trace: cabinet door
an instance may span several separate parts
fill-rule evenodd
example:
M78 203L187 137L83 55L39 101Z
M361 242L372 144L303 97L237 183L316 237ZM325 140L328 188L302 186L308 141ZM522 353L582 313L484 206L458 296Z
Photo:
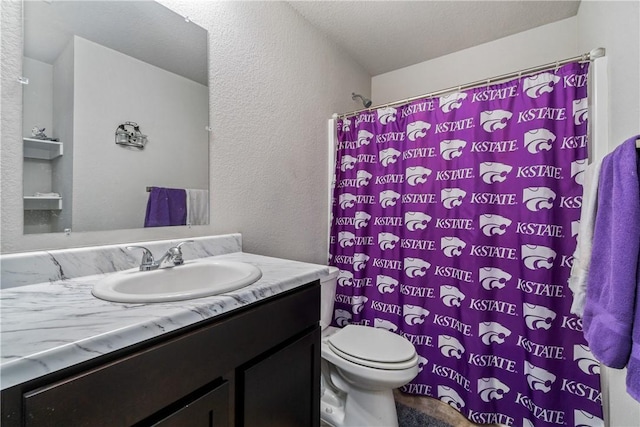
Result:
M229 427L229 384L226 382L220 386L191 402L167 417L157 423L153 424L154 427L182 427L186 426L201 427Z
M236 406L240 413L237 415L238 425L249 427L295 427L306 426L319 427L320 383L320 327L276 352L271 354L248 367L238 374L239 386L243 402L237 402Z

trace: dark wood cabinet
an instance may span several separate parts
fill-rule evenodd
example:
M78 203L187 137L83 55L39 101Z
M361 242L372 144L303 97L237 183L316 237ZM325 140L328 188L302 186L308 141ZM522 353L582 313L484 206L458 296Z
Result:
M125 349L1 391L2 426L111 426L251 426L319 426L320 332L318 324L320 293L317 281L288 292L261 301L153 340Z

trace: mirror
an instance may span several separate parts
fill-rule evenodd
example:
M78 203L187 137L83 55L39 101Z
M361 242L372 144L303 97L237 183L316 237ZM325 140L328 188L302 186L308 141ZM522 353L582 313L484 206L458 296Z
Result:
M24 190L24 233L94 231L139 228L148 225L191 225L208 224L208 137L208 56L207 31L154 1L77 1L36 0L23 2L24 18L23 98ZM162 221L146 221L151 216ZM163 188L179 189L159 192Z

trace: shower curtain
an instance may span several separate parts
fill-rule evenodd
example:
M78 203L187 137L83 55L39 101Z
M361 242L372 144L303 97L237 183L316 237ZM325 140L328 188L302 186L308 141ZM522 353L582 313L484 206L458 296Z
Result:
M533 75L436 98L418 100L400 106L382 108L339 120L330 253L331 264L340 268L334 315L334 325L361 324L384 328L404 336L415 345L420 360L418 376L402 391L437 398L453 406L474 422L524 426L603 426L598 363L594 360L582 336L581 320L569 312L572 297L567 285L578 228L584 170L587 165L587 64L574 63Z

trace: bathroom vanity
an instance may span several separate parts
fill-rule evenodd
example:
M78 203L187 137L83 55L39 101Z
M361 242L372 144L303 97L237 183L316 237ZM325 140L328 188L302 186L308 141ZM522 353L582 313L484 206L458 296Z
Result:
M22 303L21 297L49 292L64 305L58 286L62 286L74 302L64 309L71 320L64 327L60 322L42 323L37 331L42 341L57 342L46 349L47 343L30 343L36 323L56 314L26 314L22 324L24 332L20 333L19 326L3 325L2 360L1 424L8 427L21 426L313 426L319 426L320 330L318 325L320 294L319 279L327 273L325 267L240 253L215 257L249 262L261 268L264 277L252 285L227 294L180 302L155 304L121 304L98 300L90 295L91 286L104 275L77 278L2 290L3 318ZM68 343L60 345L56 334L76 328Z

